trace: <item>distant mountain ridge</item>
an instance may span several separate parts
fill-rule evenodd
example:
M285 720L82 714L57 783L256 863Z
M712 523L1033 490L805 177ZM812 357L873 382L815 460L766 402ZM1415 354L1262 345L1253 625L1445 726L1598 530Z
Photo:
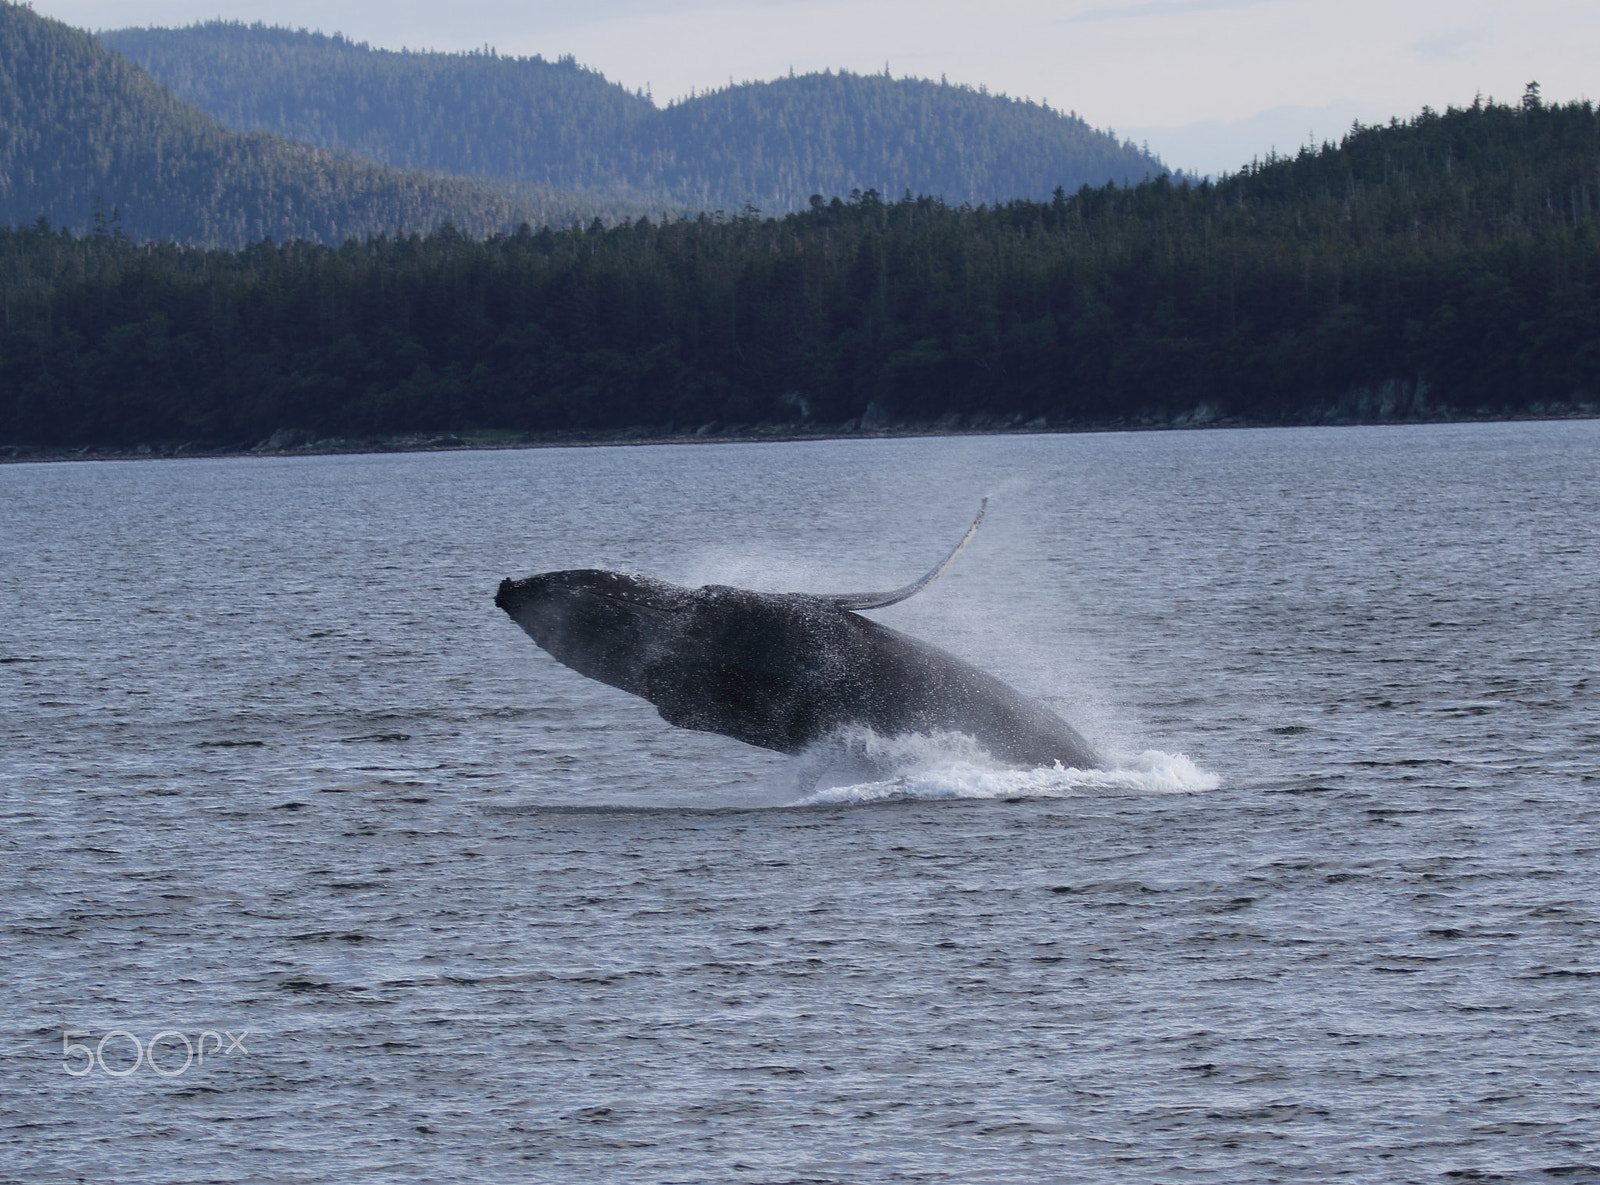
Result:
M303 238L330 243L392 230L428 230L450 221L465 233L482 237L538 215L531 207L459 181L401 171L267 134L229 132L86 32L39 15L23 5L0 0L0 222L31 223L42 217L59 225L88 227L96 209L112 229L137 239L165 239L211 245Z
M180 29L134 28L98 33L101 42L139 64L172 91L235 130L275 132L306 143L357 154L397 167L468 176L504 178L577 189L611 187L614 169L601 161L604 139L623 135L655 114L655 105L566 58L557 62L474 53L395 52L372 49L344 38L255 24L215 21Z
M1047 197L1054 189L1138 181L1167 171L1157 158L1067 113L953 84L838 72L734 85L661 107L573 62L470 53L382 50L332 35L215 20L179 29L123 29L99 34L103 42L142 65L180 96L237 130L269 131L402 167L466 176L514 193L519 183L691 209L756 207L773 213L802 208L814 192L828 197L871 188L892 197L908 190L958 204Z

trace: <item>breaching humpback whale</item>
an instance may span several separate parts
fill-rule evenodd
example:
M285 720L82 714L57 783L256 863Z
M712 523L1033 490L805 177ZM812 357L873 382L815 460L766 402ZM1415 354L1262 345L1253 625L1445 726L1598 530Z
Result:
M984 517L986 499L970 529L946 558L922 578L892 592L845 595L771 594L712 584L696 589L605 570L567 570L502 581L494 601L542 648L574 671L649 700L669 724L721 734L790 755L841 727L864 725L882 736L946 731L967 734L995 758L1018 765L1092 768L1098 761L1088 742L1054 712L973 666L923 642L858 615L903 601L931 583L967 545Z

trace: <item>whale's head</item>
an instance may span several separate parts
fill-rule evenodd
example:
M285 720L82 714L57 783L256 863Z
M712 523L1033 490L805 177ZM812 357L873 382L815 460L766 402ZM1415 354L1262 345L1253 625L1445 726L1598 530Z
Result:
M506 579L501 582L494 601L543 649L565 665L586 676L643 696L648 656L678 635L691 600L691 591L662 581L604 570L567 570L540 574L518 580Z

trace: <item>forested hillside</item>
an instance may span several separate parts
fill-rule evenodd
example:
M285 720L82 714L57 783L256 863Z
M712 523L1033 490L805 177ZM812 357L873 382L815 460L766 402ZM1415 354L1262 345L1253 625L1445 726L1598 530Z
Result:
M493 428L548 432L770 423L825 425L1048 423L1055 426L1203 422L1287 423L1571 413L1600 405L1600 114L1588 103L1545 107L1531 89L1521 106L1481 105L1354 132L1340 145L1255 167L1220 184L1109 186L984 209L960 209L927 197L886 203L874 193L780 218L702 218L468 239L454 232L372 239L335 248L261 243L238 252L185 250L21 228L0 234L0 442L72 444L197 440L247 444L285 426L338 436Z
M339 37L238 23L213 22L180 29L128 29L102 34L103 41L142 64L177 93L236 129L273 131L396 165L495 180L526 182L678 207L739 210L748 202L770 213L803 208L811 194L844 195L855 189L940 195L950 205L1047 196L1057 187L1137 181L1164 171L1159 161L1069 114L959 86L839 72L735 85L660 108L570 60L377 50Z
M333 242L395 228L428 229L447 221L480 236L538 215L540 211L462 182L395 170L262 133L240 134L226 131L211 117L176 98L143 71L86 33L0 0L0 222L32 222L42 216L57 224L88 229L98 214L132 239L165 238L191 242L239 244L265 237Z
M831 197L869 188L894 197L907 192L936 196L951 205L1046 197L1057 188L1075 189L1084 184L1135 183L1166 171L1157 159L1090 127L1075 115L944 83L839 72L808 75L732 86L667 106L655 123L643 126L650 138L640 160L656 163L651 177L690 207L735 209L747 201L766 211L801 209L812 193Z
M271 131L311 144L354 153L398 167L472 176L521 180L572 189L626 189L619 167L638 126L657 115L653 104L568 59L512 58L485 53L384 52L335 36L216 20L182 29L132 28L100 33L100 41L141 65L175 93L234 129Z

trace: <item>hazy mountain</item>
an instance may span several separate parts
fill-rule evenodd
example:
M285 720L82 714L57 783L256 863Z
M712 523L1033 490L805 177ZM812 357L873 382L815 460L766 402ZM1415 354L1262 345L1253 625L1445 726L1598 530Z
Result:
M1159 160L1092 128L1077 117L1030 102L998 97L965 86L842 72L815 74L732 86L668 106L646 130L657 171L651 175L691 204L749 202L765 209L799 209L812 193L831 195L871 189L893 198L907 191L941 197L948 203L989 203L1020 198L1044 199L1058 187L1074 190L1086 183L1135 182L1166 171Z
M804 207L810 194L843 195L854 189L933 194L955 204L1047 196L1056 188L1139 180L1165 171L1159 160L1067 113L957 85L840 72L733 85L660 108L570 60L500 57L490 51L461 54L380 50L336 36L214 21L181 29L127 29L102 34L102 41L142 64L177 93L233 128L276 132L396 165L506 182L522 182L692 208L741 208L746 201L771 212Z
M397 167L471 176L505 178L575 189L617 186L617 156L634 128L657 115L653 104L566 58L556 62L481 53L389 52L333 36L218 20L181 29L126 29L99 33L100 41L140 64L175 93L235 130L272 132L328 148L351 152Z
M468 234L483 235L539 217L540 209L459 181L401 171L267 134L231 132L160 85L149 74L82 31L0 0L0 222L31 223L42 216L59 225L88 228L98 210L112 229L136 238L168 238L195 243L238 244L266 236L333 241L394 229L427 230L449 221Z

